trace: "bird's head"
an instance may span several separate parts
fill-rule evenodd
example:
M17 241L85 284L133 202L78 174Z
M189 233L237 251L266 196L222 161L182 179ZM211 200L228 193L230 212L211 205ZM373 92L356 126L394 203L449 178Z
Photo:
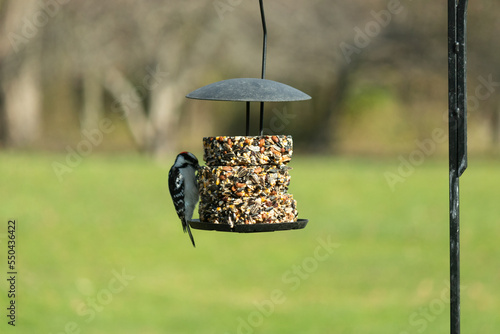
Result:
M183 168L191 166L192 167L196 169L200 167L199 166L198 160L195 155L189 152L182 152L177 155L174 165L174 166L178 168Z

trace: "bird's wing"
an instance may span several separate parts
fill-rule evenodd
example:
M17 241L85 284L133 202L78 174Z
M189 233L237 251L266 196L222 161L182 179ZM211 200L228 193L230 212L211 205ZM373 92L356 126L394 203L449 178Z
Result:
M184 211L184 196L183 194L184 190L183 175L178 171L171 169L169 173L169 189L176 189L179 191L171 192L171 196L173 200L174 205L177 214L181 220L183 227L184 232L186 232L186 227Z
M171 190L171 194L176 212L181 221L184 232L188 232L188 233L194 248L195 244L194 239L189 226L185 218L185 211L184 186L183 177L179 170L172 168L169 172L169 189L177 189L173 193Z

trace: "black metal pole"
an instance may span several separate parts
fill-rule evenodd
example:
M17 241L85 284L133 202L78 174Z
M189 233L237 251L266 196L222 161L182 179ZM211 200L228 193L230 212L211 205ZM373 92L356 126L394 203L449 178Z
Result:
M449 78L449 184L450 244L450 334L460 334L460 230L459 207L459 178L467 167L467 104L466 81L466 31L467 9L467 0L448 0L448 44Z
M265 79L266 64L267 42L267 30L264 11L263 0L259 0L260 9L262 25L263 29L263 45L262 60L262 64L261 79ZM264 106L264 102L260 102L260 124L259 131L261 137L263 134L263 128Z

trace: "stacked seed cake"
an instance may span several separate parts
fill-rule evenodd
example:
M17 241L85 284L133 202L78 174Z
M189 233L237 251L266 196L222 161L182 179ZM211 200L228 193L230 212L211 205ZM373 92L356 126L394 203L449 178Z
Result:
M293 142L291 136L264 136L250 137L246 136L228 137L203 137L204 159L207 165L200 167L198 181L200 194L199 213L200 221L221 224L228 224L232 227L237 224L278 223L297 221L296 202L291 194L287 193L290 179L288 163L291 159L293 151Z

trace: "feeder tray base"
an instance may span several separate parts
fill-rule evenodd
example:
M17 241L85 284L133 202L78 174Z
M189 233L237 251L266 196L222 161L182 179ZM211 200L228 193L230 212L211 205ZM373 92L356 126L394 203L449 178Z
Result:
M198 219L194 219L189 221L189 225L194 229L219 231L226 232L249 233L282 231L287 230L302 229L308 224L308 219L299 219L295 222L275 223L246 224L235 225L232 229L229 224L218 224L203 222Z

